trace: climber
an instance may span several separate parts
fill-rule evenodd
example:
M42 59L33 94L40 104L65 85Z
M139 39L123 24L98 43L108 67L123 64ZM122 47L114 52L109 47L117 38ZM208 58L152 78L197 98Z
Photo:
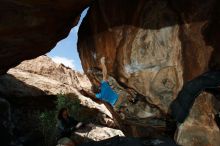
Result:
M69 115L68 109L64 107L59 110L57 118L58 118L57 127L57 133L58 131L57 140L58 140L62 138L67 137L69 138L73 132L83 126L83 123L81 122L76 121L74 118Z
M114 91L113 91L108 82L107 69L105 63L105 57L102 57L100 60L102 69L103 79L101 82L100 87L100 92L96 94L96 96L97 98L105 101L109 103L110 103L113 107L118 99L119 95Z
M130 104L135 104L137 101L137 95L129 89L125 89L121 87L117 83L114 79L108 77L107 74L107 69L105 63L105 57L102 57L100 60L102 71L102 81L101 81L99 89L98 94L95 95L97 99L99 99L105 101L111 105L116 113L119 114L116 116L120 116L121 119L124 119L126 116L126 114L130 114L129 107ZM96 91L95 93L97 93Z

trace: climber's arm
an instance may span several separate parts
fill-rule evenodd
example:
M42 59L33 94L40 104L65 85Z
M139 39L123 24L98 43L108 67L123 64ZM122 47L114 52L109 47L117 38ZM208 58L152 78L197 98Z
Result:
M103 80L106 81L108 80L107 69L105 63L105 57L102 57L100 61L101 62L102 72L103 76Z

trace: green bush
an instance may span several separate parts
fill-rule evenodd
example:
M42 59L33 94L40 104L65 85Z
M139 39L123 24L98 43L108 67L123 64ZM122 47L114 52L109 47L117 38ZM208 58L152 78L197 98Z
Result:
M50 146L54 145L54 143L56 140L56 134L55 136L56 130L55 131L56 123L56 119L55 115L56 115L55 111L48 111L41 113L41 114L39 118L40 118L40 128L41 128L40 130L42 133L44 137L44 142L46 146Z
M57 114L59 110L60 109L64 107L68 108L69 110L70 115L77 119L80 107L80 101L77 97L77 95L72 94L66 95L60 94L56 96L58 97L56 103Z

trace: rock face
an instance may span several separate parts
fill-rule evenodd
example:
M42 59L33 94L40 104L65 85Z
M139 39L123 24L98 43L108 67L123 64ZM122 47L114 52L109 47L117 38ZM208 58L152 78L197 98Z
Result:
M22 62L21 64L16 67L9 70L7 74L0 77L0 93L7 96L24 97L30 96L35 97L49 95L65 94L72 93L77 94L80 99L82 104L91 108L98 108L109 116L112 117L110 113L103 104L98 104L94 102L90 99L84 96L80 93L81 89L86 91L91 90L91 84L86 75L82 74L71 69L61 64L58 64L52 61L53 60L46 56L41 56L37 58L27 61Z
M52 2L49 0L10 0L12 1L5 0L1 0L0 5L0 9L1 13L0 16L0 35L1 33L0 42L1 45L0 50L0 59L1 63L0 68L0 74L4 73L10 68L17 65L22 61L26 59L30 59L44 54L52 49L56 44L60 40L66 37L72 27L76 25L79 19L80 13L87 7L91 0L57 0Z
M0 76L0 93L6 96L11 97L32 97L37 99L37 97L48 95L67 94L72 93L76 94L79 98L81 102L81 104L91 108L96 108L106 114L110 117L112 117L111 113L109 112L103 104L98 104L94 102L90 99L84 96L80 92L80 90L91 90L91 84L86 75L77 72L61 64L58 64L52 61L53 60L46 56L41 56L37 58L27 61L22 62L21 64L14 68L9 70L8 74Z
M9 70L7 75L2 76L1 78L5 78L4 79L0 85L1 86L0 90L3 92L8 95L17 93L16 97L17 96L38 96L47 94L48 95L54 95L62 93L72 93L72 90L82 90L80 89L90 90L91 88L91 84L87 77L84 75L69 68L68 68L61 64L57 64L50 59L49 57L45 56L41 56L37 58L27 61L22 62L21 64L14 68ZM29 90L25 90L21 82L23 82L28 85ZM30 90L29 86L33 86L33 90ZM38 88L37 92L36 92L35 88ZM18 80L13 80L13 78L15 78Z
M77 102L80 105L76 105L77 120L94 121L98 124L101 124L105 126L116 127L113 117L109 110L105 106L104 104L95 102L91 99L81 94L82 89L85 92L91 90L91 84L86 75L75 71L61 64L57 64L51 60L48 56L41 56L36 59L25 61L16 67L9 70L7 74L0 76L0 95L4 95L4 97L8 99L12 107L11 110L12 115L13 131L14 135L18 137L22 137L26 134L32 135L35 131L39 130L39 118L42 112L46 110L50 111L55 110L55 102L57 98L57 94L65 94L65 97Z
M126 103L127 109L125 115L126 119L136 125L146 125L147 118L154 117L164 117L163 115L167 113L170 103L174 99L181 88L184 82L190 80L209 69L219 69L220 65L217 56L220 49L217 40L214 36L220 35L219 30L216 24L220 24L217 18L219 18L219 9L217 8L220 4L217 0L205 1L201 2L200 0L191 1L189 0L185 1L181 0L176 1L160 0L155 1L153 0L104 0L106 1L98 0L91 5L87 15L79 29L79 36L78 49L83 67L93 84L97 84L100 69L99 64L99 59L104 55L107 59L107 68L110 75L125 89L133 92L132 96L139 100L134 104ZM140 133L135 130L131 133Z
M189 116L185 122L178 128L176 135L177 135L176 139L179 144L185 146L218 146L220 143L220 138L219 140L220 135L220 131L214 119L214 115L215 111L213 107L214 103L213 102L213 96L209 94L205 93L202 93L196 100L195 104L194 104Z

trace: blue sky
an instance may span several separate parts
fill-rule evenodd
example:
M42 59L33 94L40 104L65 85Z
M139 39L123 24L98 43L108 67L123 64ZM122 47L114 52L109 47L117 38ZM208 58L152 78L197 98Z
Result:
M71 29L70 33L69 33L68 37L62 40L56 44L55 48L52 49L47 55L51 58L57 63L62 63L67 66L72 68L72 69L76 70L80 72L83 72L81 64L77 50L77 41L78 37L77 33L80 25L88 10L88 9L89 8L85 9L81 15L80 21L79 21L78 25Z

